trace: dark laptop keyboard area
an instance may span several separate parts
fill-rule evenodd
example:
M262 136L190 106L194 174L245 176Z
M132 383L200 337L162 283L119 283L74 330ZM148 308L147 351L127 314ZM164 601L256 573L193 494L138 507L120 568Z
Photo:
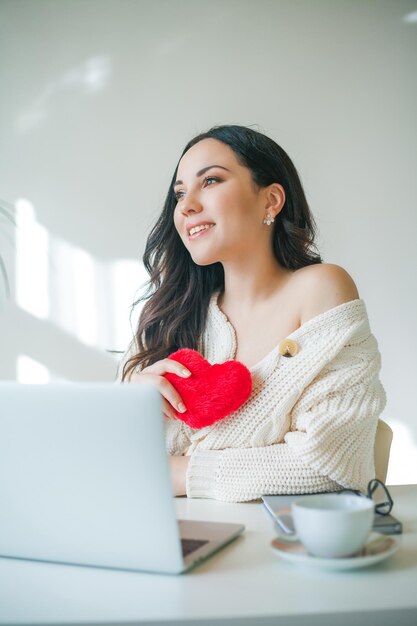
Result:
M183 556L184 558L199 548L208 543L208 540L183 539L181 539L181 543Z

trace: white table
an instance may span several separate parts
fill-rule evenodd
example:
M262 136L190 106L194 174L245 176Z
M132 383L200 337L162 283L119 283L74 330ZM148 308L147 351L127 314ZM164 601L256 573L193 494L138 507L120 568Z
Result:
M241 624L245 626L281 625L336 626L351 624L362 626L417 626L417 485L391 487L395 503L394 514L403 521L404 529L401 547L389 560L362 570L331 572L293 565L278 558L271 550L270 543L274 535L272 524L260 503L230 504L207 500L177 499L178 517L219 521L243 522L247 527L244 535L190 573L180 576L154 575L22 561L10 559L0 559L0 624L135 624L205 626L216 622L217 626Z

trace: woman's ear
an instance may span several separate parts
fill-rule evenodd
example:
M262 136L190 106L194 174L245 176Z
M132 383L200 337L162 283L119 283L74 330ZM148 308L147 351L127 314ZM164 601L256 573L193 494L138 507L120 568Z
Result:
M266 196L267 200L267 204L265 206L266 211L274 218L278 215L284 206L286 197L284 188L280 184L274 183L266 188L267 195Z

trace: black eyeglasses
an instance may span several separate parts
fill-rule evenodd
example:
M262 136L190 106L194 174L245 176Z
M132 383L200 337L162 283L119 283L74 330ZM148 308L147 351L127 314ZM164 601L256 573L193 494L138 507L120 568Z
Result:
M367 493L365 494L357 490L347 489L343 489L338 493L353 493L356 495L367 497L374 501L375 508L375 512L384 516L389 514L392 510L394 502L385 484L376 478L369 481L367 488Z

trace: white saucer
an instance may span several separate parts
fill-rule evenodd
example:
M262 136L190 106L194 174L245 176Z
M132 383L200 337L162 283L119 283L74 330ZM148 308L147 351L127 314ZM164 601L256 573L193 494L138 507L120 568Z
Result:
M279 557L291 562L298 564L303 564L324 569L339 570L344 570L360 568L369 566L384 560L390 556L398 549L400 542L392 537L378 534L372 533L367 543L361 552L355 556L344 558L322 558L309 555L303 545L298 542L289 542L279 537L273 540L271 544L273 550Z

